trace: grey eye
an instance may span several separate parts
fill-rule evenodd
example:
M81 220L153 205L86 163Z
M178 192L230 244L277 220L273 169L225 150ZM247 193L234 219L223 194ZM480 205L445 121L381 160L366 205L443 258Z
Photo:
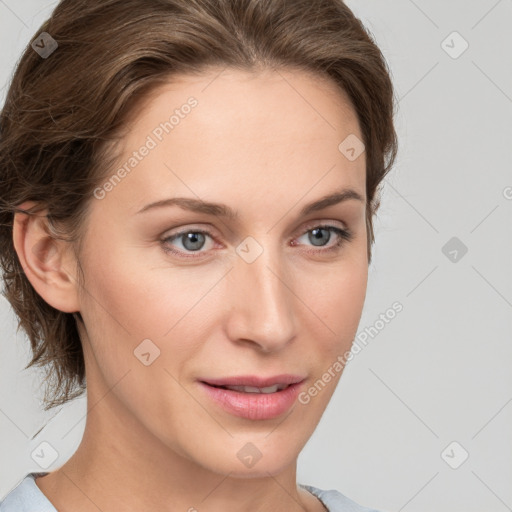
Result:
M201 249L204 245L206 239L204 234L201 232L189 232L182 234L179 237L181 240L185 249L191 251L196 251Z
M326 244L324 243L328 243L331 237L331 232L328 228L319 227L313 229L308 232L308 239L316 246L321 246Z

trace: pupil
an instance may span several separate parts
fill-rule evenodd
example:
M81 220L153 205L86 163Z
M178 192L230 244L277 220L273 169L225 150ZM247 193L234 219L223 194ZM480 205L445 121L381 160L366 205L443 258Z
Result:
M322 235L318 232L322 231L327 234L327 238L324 242L328 242L330 238L330 233L327 229L323 228L316 228L310 232L313 234L313 238L311 240L314 245L318 245L319 246L324 245L320 243L318 244L315 242L319 241L321 242Z
M204 234L200 233L191 232L184 235L184 239L183 244L186 249L194 251L200 249L204 243Z

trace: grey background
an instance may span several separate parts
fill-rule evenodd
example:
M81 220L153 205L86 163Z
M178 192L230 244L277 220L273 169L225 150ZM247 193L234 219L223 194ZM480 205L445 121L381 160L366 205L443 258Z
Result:
M395 168L385 182L382 206L376 221L376 242L370 274L367 298L358 333L375 327L367 343L348 365L317 430L299 457L298 480L324 489L335 488L360 503L386 511L427 512L500 512L512 509L512 373L509 368L512 360L512 187L512 110L512 0L449 1L403 0L347 1L373 34L389 63L400 102L396 121L401 150ZM42 374L35 370L21 371L29 356L29 345L22 333L16 333L16 320L4 298L0 300L1 339L0 406L0 496L4 496L27 472L41 470L30 454L45 440L57 449L59 457L48 470L61 466L77 448L84 430L85 398L48 413L41 412ZM23 47L34 37L39 26L55 5L33 1L0 0L0 86L6 84ZM398 300L404 310L382 328L376 320ZM455 59L464 42L452 32L457 31L470 47ZM452 260L463 242L468 252ZM455 246L442 249L455 236ZM470 456L461 464L465 451Z

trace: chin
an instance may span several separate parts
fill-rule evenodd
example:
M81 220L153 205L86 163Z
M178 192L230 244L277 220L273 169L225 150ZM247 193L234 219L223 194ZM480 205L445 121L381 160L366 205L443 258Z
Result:
M225 469L231 473L230 476L237 478L258 478L278 475L291 465L295 465L301 448L301 446L292 444L287 444L276 436L276 440L271 440L272 434L266 434L267 439L262 438L260 439L247 436L245 440L236 442L237 447L234 451L234 457L226 457L227 453L224 451Z
M284 460L282 459L264 462L262 457L252 468L244 468L242 463L235 464L231 461L227 461L226 465L218 468L216 472L220 473L225 475L229 473L229 476L233 478L246 479L268 478L270 476L276 476L280 474L291 465L296 463L298 457Z
M286 445L281 442L269 442L269 439L258 438L257 436L238 436L229 440L217 441L212 441L216 446L204 447L199 453L196 446L187 451L186 457L211 472L236 478L266 478L280 474L286 469L296 464L299 453L301 447L292 444Z

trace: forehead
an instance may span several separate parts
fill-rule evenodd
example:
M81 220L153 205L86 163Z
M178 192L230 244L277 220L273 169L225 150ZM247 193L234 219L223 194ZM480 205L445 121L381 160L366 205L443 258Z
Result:
M358 126L358 121L351 101L346 91L326 75L299 68L286 67L274 69L266 68L246 70L214 66L208 66L200 70L170 76L168 80L155 86L138 101L131 110L128 123L142 122L149 109L170 108L166 103L171 97L177 102L185 100L191 95L202 99L203 106L220 107L229 112L231 104L241 106L236 100L242 100L244 110L254 107L266 110L275 107L274 103L277 99L284 114L287 107L309 107L311 113L322 119L329 125L336 127L349 123ZM333 104L344 113L340 120L332 110ZM223 101L230 99L228 105ZM165 115L165 110L159 113Z
M356 114L345 92L325 77L302 71L285 69L254 72L214 68L199 74L180 75L155 89L134 109L126 126L127 132L118 148L119 155L112 172L124 165L127 171L122 186L113 191L135 210L147 199L157 199L178 190L192 196L213 198L213 191L217 190L224 198L235 190L239 197L268 199L269 188L298 197L319 182L318 195L340 185L356 188L365 195L365 154L354 161L347 160L338 147L348 136L362 137ZM152 148L135 162L133 154L145 146Z

